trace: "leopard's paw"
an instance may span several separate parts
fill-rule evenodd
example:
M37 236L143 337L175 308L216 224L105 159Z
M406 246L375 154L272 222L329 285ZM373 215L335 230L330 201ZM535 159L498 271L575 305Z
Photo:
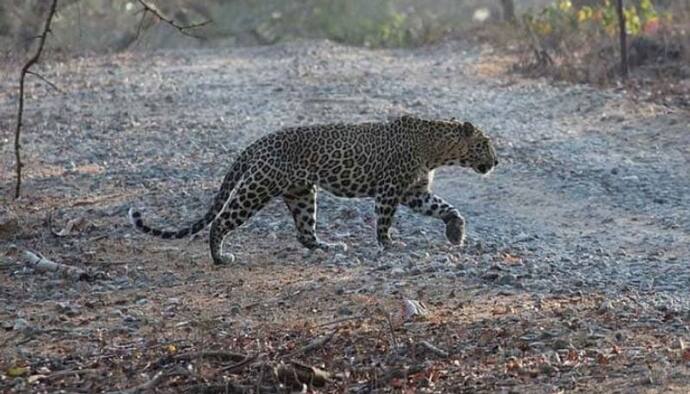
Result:
M455 245L462 245L465 237L464 220L460 218L452 218L446 225L446 236L449 242Z
M231 253L224 253L218 258L214 258L213 261L214 265L230 265L236 262L236 257Z

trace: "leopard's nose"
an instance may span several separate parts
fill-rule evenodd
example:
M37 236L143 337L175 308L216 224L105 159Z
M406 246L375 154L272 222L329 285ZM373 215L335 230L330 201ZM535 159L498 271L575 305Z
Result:
M487 167L483 164L481 164L478 166L478 170L483 173L486 173L488 171Z
M497 166L498 165L498 161L499 160L495 159L494 164L494 166Z

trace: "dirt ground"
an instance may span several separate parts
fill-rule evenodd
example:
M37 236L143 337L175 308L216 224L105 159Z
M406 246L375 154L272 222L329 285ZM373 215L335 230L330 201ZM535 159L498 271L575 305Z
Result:
M167 51L86 57L44 64L38 70L60 87L59 93L36 80L29 85L24 128L25 181L21 200L11 200L14 188L12 139L17 91L16 70L4 65L0 74L0 325L0 391L5 392L178 392L285 392L304 388L309 392L617 392L628 393L687 392L690 388L690 127L690 115L682 110L636 101L623 92L527 80L509 72L511 61L487 48L454 43L413 50L365 50L315 40L275 46L221 50ZM394 234L407 246L385 253L375 247L373 202L319 195L318 233L326 240L346 242L347 252L307 252L297 243L291 219L281 201L275 201L231 236L226 246L239 258L234 266L211 265L206 232L192 240L164 241L135 232L125 218L130 206L141 208L149 221L178 227L202 215L227 169L241 149L260 136L287 125L384 120L403 113L468 120L483 128L495 141L501 165L487 178L457 167L438 171L434 190L461 210L469 225L465 247L453 247L444 239L443 224L401 209ZM86 270L80 278L39 272L26 266L25 250Z

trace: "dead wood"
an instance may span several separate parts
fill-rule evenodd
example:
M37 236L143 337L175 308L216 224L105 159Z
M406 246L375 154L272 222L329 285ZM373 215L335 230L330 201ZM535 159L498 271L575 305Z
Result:
M24 88L26 75L30 73L30 69L39 59L43 51L47 36L50 31L51 22L56 11L58 0L53 0L47 16L43 30L39 37L39 45L36 52L25 64L22 68L20 75L19 102L18 107L14 146L16 167L16 175L15 198L19 198L21 187L21 179L23 163L21 161L21 146L20 142L24 102ZM38 75L38 74L31 72L32 75ZM44 81L47 79L40 77Z
M243 354L224 351L194 351L167 356L160 358L154 365L161 366L173 362L188 361L196 359L211 358L223 361L233 361L239 363L245 362L251 357Z
M258 358L258 355L254 355L252 356L248 356L243 360L232 365L225 367L221 368L221 372L222 371L226 373L235 373L239 372L245 368L247 366Z
M291 357L300 354L307 354L312 351L322 347L333 339L338 330L336 330L331 333L327 335L321 336L312 340L304 346L290 353L287 357Z
M44 256L35 254L29 251L24 251L24 255L27 261L26 265L30 268L38 272L48 272L59 273L66 277L77 280L85 280L91 278L92 275L88 272L80 268L55 262L44 257Z
M102 371L99 369L80 369L78 370L67 370L57 371L51 374L44 377L43 379L49 380L69 376L75 376L92 374L96 374Z
M446 358L449 357L449 353L446 351L436 346L425 340L424 340L420 342L421 346L442 358Z
M202 394L237 394L262 393L268 394L281 392L272 386L259 386L261 387L240 384L231 382L227 382L224 384L200 384L186 387L184 391L189 393Z
M296 361L291 361L290 364L281 363L274 368L274 373L280 382L292 387L302 387L304 384L316 387L323 387L331 380L331 375L327 372L318 368L306 365Z
M160 371L154 375L154 377L148 381L140 385L125 390L110 392L106 394L135 394L149 392L153 391L163 380L174 376L185 375L189 375L189 372L181 368L176 369L168 372Z

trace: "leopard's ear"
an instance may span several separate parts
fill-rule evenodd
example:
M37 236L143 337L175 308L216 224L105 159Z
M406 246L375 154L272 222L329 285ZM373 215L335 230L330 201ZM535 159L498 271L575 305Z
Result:
M467 137L473 136L475 128L470 122L464 122L461 127L462 129L462 134Z

